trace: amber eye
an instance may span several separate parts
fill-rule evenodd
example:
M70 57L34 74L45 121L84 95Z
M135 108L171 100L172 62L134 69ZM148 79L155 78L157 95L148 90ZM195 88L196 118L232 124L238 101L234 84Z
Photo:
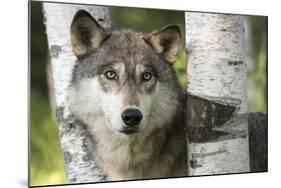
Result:
M116 73L115 72L110 70L110 71L105 72L105 75L107 79L112 80L116 78Z
M152 73L148 72L144 72L142 75L142 79L145 81L147 81L151 80L152 76Z

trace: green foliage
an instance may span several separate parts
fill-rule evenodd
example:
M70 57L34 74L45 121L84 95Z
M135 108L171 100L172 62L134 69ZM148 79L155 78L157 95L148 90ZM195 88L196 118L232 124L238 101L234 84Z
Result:
M31 159L31 185L43 185L58 184L65 183L66 180L64 172L64 169L58 136L58 132L56 123L54 119L54 115L51 111L50 106L48 102L48 98L35 90L32 90L31 95Z
M175 68L179 81L181 85L184 90L186 89L186 81L187 77L186 70L186 54L184 49L183 48L180 52L178 59L174 66L175 66Z
M267 56L267 18L258 16L248 16L248 20L250 24L251 32L250 34L252 38L251 50L249 54L254 62L254 67L252 71L248 72L248 81L251 85L251 89L255 91L247 91L250 92L254 92L255 97L249 99L249 111L258 111L262 112L267 113Z
M166 25L171 24L176 24L180 25L184 38L185 29L184 24L184 12L180 11L162 10L149 9L135 8L128 8L116 7L111 9L112 13L112 16L113 28L117 29L122 28L139 30L140 31L151 32L151 31L160 29Z

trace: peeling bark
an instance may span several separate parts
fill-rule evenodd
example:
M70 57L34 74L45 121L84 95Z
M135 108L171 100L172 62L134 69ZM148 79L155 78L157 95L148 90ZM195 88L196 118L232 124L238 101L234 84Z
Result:
M79 9L84 9L91 13L105 29L111 26L111 21L109 11L109 9L101 6L92 6L51 3L47 3L43 3L43 10L45 18L46 31L47 35L50 58L50 62L52 67L52 72L54 87L56 106L56 112L59 128L59 135L61 144L61 148L63 153L68 183L79 183L103 181L104 177L102 173L93 159L92 153L94 149L93 144L83 123L75 118L70 112L67 106L66 98L67 94L67 89L72 77L72 69L75 63L76 59L72 51L70 39L70 25L74 15Z
M192 13L186 12L186 49L188 54L187 83L187 117L189 146L188 144L189 176L233 173L250 172L247 119L246 78L247 74L245 59L244 28L243 17L235 15L214 14L206 13Z

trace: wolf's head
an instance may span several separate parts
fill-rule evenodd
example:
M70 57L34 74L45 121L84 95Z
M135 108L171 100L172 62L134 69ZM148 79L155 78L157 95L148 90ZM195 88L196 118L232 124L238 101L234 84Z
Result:
M73 51L77 58L77 62L74 68L72 82L70 86L69 98L70 109L81 119L91 126L104 126L115 132L119 132L127 134L142 131L155 129L168 124L172 121L175 114L180 105L180 89L172 66L176 61L180 46L181 39L179 26L173 25L167 26L160 30L147 34L130 30L113 31L109 32L102 28L94 18L87 11L80 10L75 14L71 27L71 39ZM104 124L98 124L100 118L104 119Z

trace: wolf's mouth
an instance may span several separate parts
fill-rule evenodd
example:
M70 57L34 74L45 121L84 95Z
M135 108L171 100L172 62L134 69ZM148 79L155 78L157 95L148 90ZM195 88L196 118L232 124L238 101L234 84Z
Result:
M123 129L118 132L120 132L126 134L133 134L138 132L138 130L136 129Z

